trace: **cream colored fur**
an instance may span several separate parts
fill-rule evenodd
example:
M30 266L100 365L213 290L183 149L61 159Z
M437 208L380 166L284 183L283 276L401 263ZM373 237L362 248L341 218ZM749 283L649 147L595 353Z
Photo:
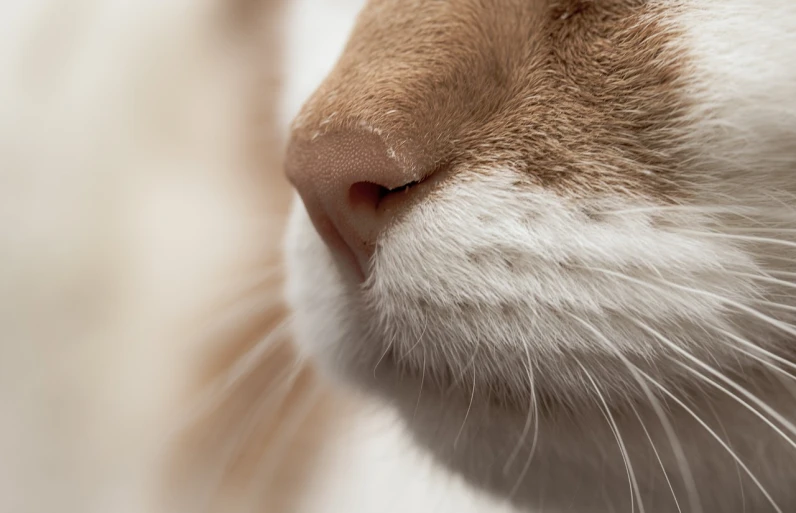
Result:
M215 1L82 1L38 0L27 2L3 2L0 11L0 376L0 511L23 513L154 513L166 510L158 498L166 478L164 467L167 449L188 409L182 398L187 377L207 350L208 310L223 296L253 280L236 272L269 239L276 245L276 228L271 235L246 178L249 164L242 149L247 111L241 99L249 95L253 69L244 65L248 50L224 28L225 12Z

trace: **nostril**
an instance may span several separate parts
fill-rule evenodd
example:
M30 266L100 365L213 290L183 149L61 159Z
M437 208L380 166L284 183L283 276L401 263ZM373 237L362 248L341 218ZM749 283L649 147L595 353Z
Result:
M352 208L356 210L364 208L372 210L376 209L382 198L389 193L389 189L374 183L366 182L359 182L352 185L349 190L349 203Z
M388 148L380 135L370 131L338 130L307 138L303 134L295 133L290 140L285 161L285 171L303 201L310 220L335 257L339 257L342 262L353 262L360 278L366 274L380 237L386 229L400 219L425 197L422 192L432 190L423 183L434 184L433 169L427 165L424 153L410 150L408 142L404 153L398 154Z
M349 200L350 204L353 209L367 208L373 210L377 209L381 203L385 198L407 192L410 188L419 183L419 181L413 181L402 186L392 189L373 183L367 182L358 182L351 186L349 190Z

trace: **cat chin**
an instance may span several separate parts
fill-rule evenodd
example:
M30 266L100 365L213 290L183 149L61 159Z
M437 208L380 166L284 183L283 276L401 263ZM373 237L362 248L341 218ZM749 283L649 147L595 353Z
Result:
M705 511L732 511L741 502L735 460L677 401L684 401L712 430L725 436L741 460L771 463L765 468L753 464L752 472L769 487L779 482L769 471L787 463L791 451L783 440L772 440L768 426L727 396L706 390L683 365L668 359L655 335L637 330L638 339L627 336L628 324L616 328L645 351L624 357L680 399L667 402L665 414L650 406L668 397L651 382L640 388L637 374L629 373L623 359L612 358L597 336L581 340L595 343L590 359L584 352L574 361L539 350L540 345L525 345L537 360L548 357L537 369L537 389L529 391L526 354L512 353L510 340L505 338L473 361L473 353L452 351L453 339L442 334L453 326L445 322L451 311L439 305L415 303L373 280L363 285L347 277L314 230L300 201L294 201L286 242L287 298L293 313L293 331L297 345L332 380L379 397L399 411L415 443L429 451L438 461L479 487L521 505L542 504L585 512L609 500L616 510L631 510L630 495L616 491L627 491L628 473L622 454L626 453L651 473L641 478L645 505L663 511L676 511L672 496L688 501L690 480L715 483L714 490L735 490L701 498ZM400 267L384 268L389 248L408 247L397 228L376 258L378 275L414 285L433 278L434 266L416 267L402 255ZM373 312L376 293L400 311L421 306L435 310L417 334L402 324L393 324L391 333ZM772 408L787 412L793 402L781 392L764 390L765 380L754 383L756 369L752 365L742 374ZM744 362L740 352L722 354L722 341L702 338L704 353L696 356L715 365L723 361ZM751 510L767 501L747 482L743 492ZM564 321L545 342L560 342L559 356L573 340L563 335ZM475 332L487 330L489 319L471 311L471 317L482 326L462 324L457 329ZM772 332L745 318L747 332L739 331L740 338ZM417 240L423 230L406 218L404 224ZM681 454L699 454L684 472ZM695 325L681 333L681 342L692 333L706 334ZM459 285L474 293L479 291L477 279ZM730 248L723 252L702 252L702 256L733 256ZM444 261L467 265L449 250ZM694 317L705 305L692 296ZM676 328L654 325L672 339ZM434 346L446 357L432 362ZM607 288L605 297L621 295L618 289ZM413 351L418 340L427 353ZM425 227L435 225L426 211ZM757 442L763 438L771 442L762 449ZM573 482L579 487L577 497L572 497ZM470 235L477 233L477 225L470 223ZM478 276L471 266L465 276ZM438 261L436 270L447 268ZM485 261L475 260L484 269Z

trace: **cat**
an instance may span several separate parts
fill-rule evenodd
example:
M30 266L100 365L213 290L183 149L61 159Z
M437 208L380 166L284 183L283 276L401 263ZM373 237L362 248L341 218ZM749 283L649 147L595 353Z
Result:
M722 512L794 511L794 365L792 277L796 65L796 7L783 0L443 0L350 0L130 2L39 0L0 7L1 250L0 355L0 511L349 513L353 511Z
M370 0L364 7L337 63L295 118L284 165L296 192L287 232L286 289L296 343L329 380L363 391L398 410L413 441L453 474L524 511L598 513L614 511L689 512L793 511L796 507L796 411L793 392L796 352L793 293L794 195L796 182L796 5L787 1L714 0L534 0Z

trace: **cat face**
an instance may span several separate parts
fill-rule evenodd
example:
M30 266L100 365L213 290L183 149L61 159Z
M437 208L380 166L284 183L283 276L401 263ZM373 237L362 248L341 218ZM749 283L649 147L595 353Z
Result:
M704 375L747 375L771 368L760 360L793 358L790 298L792 195L796 190L796 111L780 108L796 81L786 48L796 49L796 8L786 2L634 1L455 1L373 0L367 5L337 66L295 119L286 170L302 201L295 201L287 243L288 285L298 343L334 374L382 395L404 411L417 438L465 474L505 495L532 496L526 467L515 462L518 452L546 451L560 459L590 420L643 403L706 397ZM543 440L529 437L530 410ZM766 43L769 32L780 38L776 49Z

